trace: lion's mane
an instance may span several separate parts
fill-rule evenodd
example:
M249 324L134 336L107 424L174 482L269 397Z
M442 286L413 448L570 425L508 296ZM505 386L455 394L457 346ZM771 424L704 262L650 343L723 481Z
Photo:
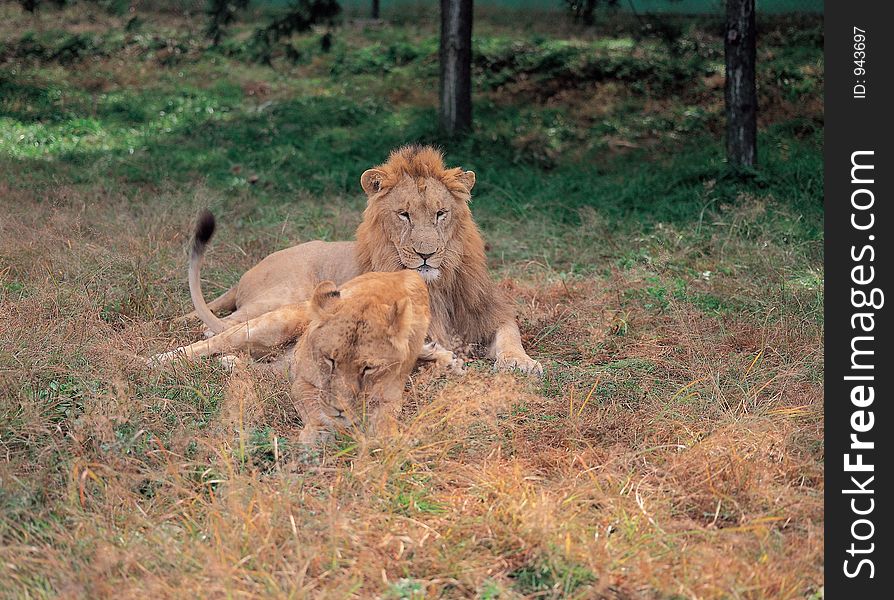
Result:
M484 244L480 231L473 220L468 205L470 194L461 177L463 173L461 168L445 169L442 152L429 146L409 145L393 151L386 162L375 168L385 173L380 189L383 196L404 177L437 179L448 189L457 201L454 212L457 223L452 239L447 240L447 255L443 264L441 277L429 284L432 314L431 336L446 346L453 345L454 335L467 343L488 344L499 326L514 317L514 310L506 294L490 279L487 268ZM383 222L388 216L382 203L374 200L367 205L363 220L357 230L357 259L361 272L374 271L394 271L403 268L393 244L385 236Z

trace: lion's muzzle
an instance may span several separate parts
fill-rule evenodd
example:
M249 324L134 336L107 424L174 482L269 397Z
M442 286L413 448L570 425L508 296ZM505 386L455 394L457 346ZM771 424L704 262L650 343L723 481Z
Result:
M423 264L416 269L422 278L426 283L430 283L437 280L440 275L440 269L430 266L426 264Z

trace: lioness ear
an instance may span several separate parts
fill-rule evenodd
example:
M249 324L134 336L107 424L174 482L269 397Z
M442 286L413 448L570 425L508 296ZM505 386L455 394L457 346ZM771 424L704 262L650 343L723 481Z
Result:
M331 281L323 281L317 285L312 294L309 306L310 317L315 320L324 317L331 313L335 303L340 299L340 293L336 287L335 283Z
M362 174L360 182L363 189L368 196L370 196L380 191L382 183L385 178L385 174L383 171L376 169L369 169Z
M391 306L387 314L386 319L388 326L387 332L395 346L401 349L406 347L413 318L413 308L408 298L402 298Z
M470 193L476 182L476 174L472 171L464 171L457 176L457 178L466 188Z

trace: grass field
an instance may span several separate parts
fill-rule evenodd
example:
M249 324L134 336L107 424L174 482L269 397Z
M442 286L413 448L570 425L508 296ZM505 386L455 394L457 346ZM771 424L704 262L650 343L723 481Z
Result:
M79 7L27 17L7 2L0 9L0 593L9 597L750 598L822 598L823 530L822 22L805 17L764 20L759 40L760 169L746 180L729 176L722 158L723 44L710 22L677 22L675 35L643 35L626 20L589 32L555 19L534 24L480 19L474 33L475 130L467 139L445 142L436 132L437 30L432 20L370 26L349 23L335 30L330 52L322 52L319 32L295 37L262 65L248 42L253 24L238 23L220 48L207 48L200 19L139 12L136 22ZM211 206L221 223L204 271L207 295L222 291L265 254L306 239L351 239L364 204L358 176L398 145L415 141L442 144L449 164L477 171L472 210L487 240L492 275L516 297L525 346L548 370L542 381L491 372L489 362L476 361L464 379L419 372L408 386L403 435L385 447L345 437L308 462L294 445L301 425L281 379L257 364L230 374L211 361L165 373L148 372L134 360L196 338L199 329L170 323L189 308L185 251L191 220L200 207Z

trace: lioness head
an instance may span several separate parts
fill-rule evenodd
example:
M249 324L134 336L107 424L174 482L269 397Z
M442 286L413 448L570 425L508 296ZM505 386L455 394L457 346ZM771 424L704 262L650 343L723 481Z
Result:
M301 440L311 444L333 429L353 429L367 425L372 434L400 407L405 381L419 354L429 322L425 285L413 274L426 304L420 308L414 305L414 298L420 293L407 293L396 274L374 273L360 276L361 285L347 283L343 292L338 290L333 282L325 281L317 286L309 303L311 323L296 349L292 363L293 393L305 424ZM391 292L391 298L384 298L378 287ZM365 286L362 281L378 278L382 280Z
M368 197L368 205L361 228L357 233L360 247L373 246L376 256L370 258L374 270L412 269L417 271L427 283L438 281L446 270L455 269L462 261L464 227L474 227L467 204L475 181L475 173L458 168L446 169L440 152L431 147L407 146L393 152L386 163L364 172L361 177L361 185ZM377 239L384 236L385 244L366 244L369 238Z

